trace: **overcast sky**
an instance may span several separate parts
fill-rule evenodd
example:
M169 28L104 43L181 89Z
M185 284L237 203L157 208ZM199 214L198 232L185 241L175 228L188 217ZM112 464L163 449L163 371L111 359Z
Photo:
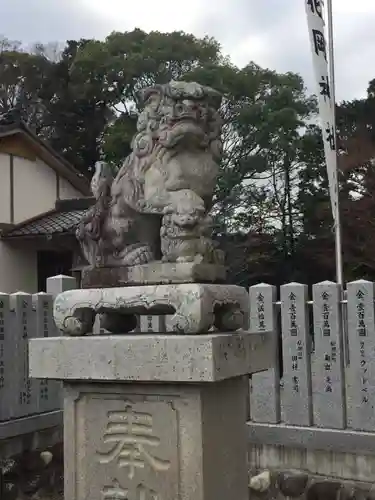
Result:
M103 38L112 31L126 31L138 27L147 31L152 30L166 31L181 30L200 36L209 35L218 39L225 54L229 54L235 64L242 66L251 60L262 66L281 71L293 71L301 73L310 90L315 91L312 76L312 66L303 0L190 0L186 3L167 0L0 0L0 34L26 43L36 42L63 41L67 39L90 38ZM369 79L375 78L375 0L334 0L336 83L338 100L364 97Z

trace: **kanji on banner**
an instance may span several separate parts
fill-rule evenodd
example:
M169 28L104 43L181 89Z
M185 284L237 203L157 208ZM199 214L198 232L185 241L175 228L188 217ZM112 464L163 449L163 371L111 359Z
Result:
M317 84L319 111L323 136L323 140L327 170L333 216L335 224L338 224L338 193L337 170L337 157L335 127L335 108L330 87L330 82L328 64L327 43L325 33L325 28L323 0L304 0L306 9L307 20L312 52L314 71Z

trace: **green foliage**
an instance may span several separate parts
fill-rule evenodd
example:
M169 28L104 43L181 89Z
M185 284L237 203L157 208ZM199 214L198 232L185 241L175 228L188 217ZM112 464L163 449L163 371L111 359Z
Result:
M104 157L118 166L129 151L131 137L135 133L136 115L139 110L139 90L157 83L165 83L173 79L180 79L198 68L208 65L219 64L221 58L219 45L215 40L207 38L200 40L191 35L180 32L165 34L157 32L146 33L136 28L135 31L122 33L114 32L102 42L94 40L83 43L78 49L69 72L71 84L76 95L86 99L90 96L99 96L112 113L112 119L108 121L101 137L101 143Z
M20 42L0 40L0 113L18 105L30 127L88 176L96 160L104 159L117 168L128 154L140 106L139 91L146 86L176 80L196 81L214 87L223 94L222 108L224 151L213 209L216 223L215 232L227 252L233 280L247 285L261 280L277 283L294 279L307 282L334 277L334 255L331 212L325 163L320 129L316 124L316 99L306 93L302 77L293 73L280 74L251 62L243 68L238 68L222 55L218 41L207 37L200 39L182 32L164 33L135 30L126 33L113 32L104 40L70 40L60 49L57 44L37 45L27 51ZM374 150L375 128L375 79L369 83L367 98L343 103L337 108L337 122L340 150L340 188L344 218L346 262L346 276L357 277L359 272L375 278L375 260L366 249L366 237L375 233L367 213L375 213L373 195L375 188Z

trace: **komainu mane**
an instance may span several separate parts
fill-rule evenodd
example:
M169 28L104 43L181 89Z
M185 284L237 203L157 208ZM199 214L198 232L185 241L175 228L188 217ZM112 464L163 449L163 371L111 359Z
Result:
M82 221L76 233L86 258L92 266L129 266L148 263L160 259L165 262L196 262L221 263L222 255L211 239L211 220L208 215L216 182L221 151L220 133L221 123L218 111L222 97L213 89L191 82L172 82L168 84L154 86L143 91L144 108L138 117L137 132L132 141L132 152L123 164L115 179L108 165L102 162L97 163L92 185L96 203Z

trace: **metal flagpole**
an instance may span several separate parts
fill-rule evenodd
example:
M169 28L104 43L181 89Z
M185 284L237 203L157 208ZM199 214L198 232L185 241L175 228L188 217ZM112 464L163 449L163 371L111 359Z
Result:
M336 114L335 85L334 54L333 29L332 0L327 0L328 35L329 64L330 84L330 89L333 106L334 125L334 129L336 149L336 171L337 169L337 145L336 122ZM342 247L341 229L339 199L339 190L338 173L337 171L336 180L336 184L337 198L335 224L334 228L335 238L336 269L336 278L338 284L343 285L343 270Z
M340 209L339 183L338 176L338 157L337 144L336 121L336 104L335 81L335 62L333 46L333 25L332 4L332 0L327 0L328 35L329 68L330 80L330 87L333 106L333 118L336 149L336 186L337 198L335 224L335 242L336 264L336 279L338 284L341 285L341 303L342 335L345 365L348 366L350 362L349 355L348 318L348 310L343 301L346 299L346 293L343 288L344 282L342 256L341 224Z
M349 355L347 313L347 308L344 299L346 299L346 293L343 288L343 269L342 246L340 209L339 194L338 167L337 135L336 130L336 111L335 88L334 50L332 0L327 0L328 35L329 66L330 82L330 89L333 108L333 116L336 151L336 183L337 201L335 213L335 225L334 229L335 235L336 274L337 284L341 285L341 303L342 325L343 351L346 366L348 366L350 362Z

